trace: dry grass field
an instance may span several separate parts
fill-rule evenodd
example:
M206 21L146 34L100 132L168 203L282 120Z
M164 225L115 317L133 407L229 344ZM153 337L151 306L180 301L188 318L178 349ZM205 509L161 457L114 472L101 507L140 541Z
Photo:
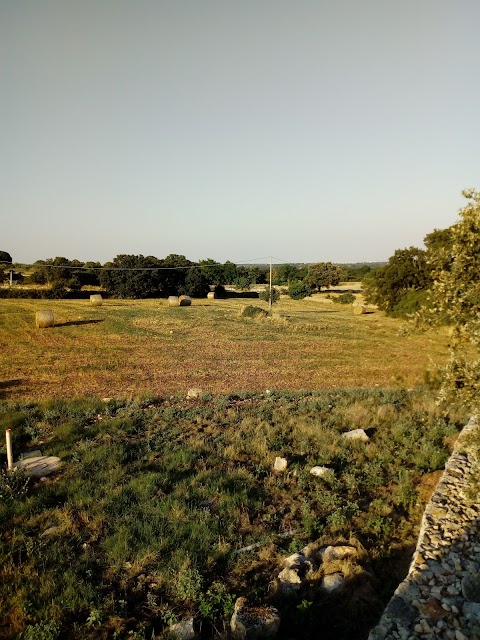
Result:
M266 304L256 300L193 300L192 307L168 308L166 300L105 300L102 307L91 307L87 300L40 300L0 299L0 394L3 399L13 400L55 397L89 396L134 398L145 394L160 395L183 393L192 386L212 394L223 394L241 390L255 391L369 387L414 386L422 382L425 370L434 362L439 362L446 356L445 337L438 334L405 331L406 323L377 312L355 316L350 305L333 304L319 297L298 302L285 297L274 306L274 317L261 320L242 318L239 313L246 303L266 308ZM54 311L55 327L46 329L36 329L34 312L45 309Z

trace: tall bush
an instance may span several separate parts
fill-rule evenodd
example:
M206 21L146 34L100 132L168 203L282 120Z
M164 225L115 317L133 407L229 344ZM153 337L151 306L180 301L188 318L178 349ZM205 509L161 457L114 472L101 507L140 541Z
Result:
M450 228L451 254L447 256L441 244L432 252L433 280L429 293L430 307L421 316L431 324L447 323L451 326L450 349L450 358L442 373L442 398L451 402L463 404L476 411L480 408L480 223L480 192L470 189L462 192L468 203L459 213L460 219Z

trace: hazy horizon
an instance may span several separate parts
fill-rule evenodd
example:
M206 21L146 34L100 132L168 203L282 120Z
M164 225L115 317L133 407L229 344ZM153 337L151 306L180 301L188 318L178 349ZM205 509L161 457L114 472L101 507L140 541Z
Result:
M422 245L426 234L454 223L463 204L462 189L479 186L478 121L480 62L480 4L474 0L430 0L389 3L382 0L297 1L275 0L232 2L181 0L86 0L0 1L0 76L3 90L0 111L3 130L0 160L1 250L8 251L15 262L28 263L57 256L104 263L123 253L163 256L176 252L194 260L210 258L241 263L272 255L286 262L385 262L396 249Z

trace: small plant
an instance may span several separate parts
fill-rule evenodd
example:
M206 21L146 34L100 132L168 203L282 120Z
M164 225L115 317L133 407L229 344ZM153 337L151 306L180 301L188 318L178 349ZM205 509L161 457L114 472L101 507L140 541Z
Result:
M21 469L12 471L0 470L0 502L6 503L23 497L28 491L29 478Z
M102 613L98 608L92 607L86 621L87 625L87 626L92 627L99 625L101 625L102 621Z
M205 594L201 594L198 606L201 617L205 620L212 622L219 620L224 620L230 618L233 614L236 597L234 594L229 594L224 584L219 582L214 582L210 587Z
M174 580L173 585L175 595L180 601L189 602L198 600L201 591L202 583L202 577L199 572L195 567L191 567L188 559L186 560Z
M47 622L41 622L27 627L21 635L21 640L57 640L59 637L59 627L56 621L51 620Z

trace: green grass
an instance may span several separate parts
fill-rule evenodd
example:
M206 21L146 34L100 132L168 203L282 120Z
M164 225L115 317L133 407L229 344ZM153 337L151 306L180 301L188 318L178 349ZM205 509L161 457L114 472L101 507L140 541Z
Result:
M392 569L399 554L412 545L423 505L418 493L422 475L442 467L449 453L446 443L465 418L440 415L427 390L359 389L307 392L240 393L188 401L179 397L146 398L142 401L54 400L41 404L21 401L0 406L1 426L13 425L15 452L41 447L43 454L59 455L65 463L58 477L26 487L3 474L0 478L0 494L9 497L0 503L2 538L0 545L0 636L7 638L149 638L160 635L171 622L193 614L201 622L205 637L223 626L236 596L246 595L252 602L276 604L285 612L281 635L288 638L301 620L304 631L295 630L296 637L313 638L314 632L305 619L328 608L332 629L321 627L325 638L363 638L400 579ZM339 601L322 595L315 581L299 597L286 602L271 588L283 557L317 538L329 543L347 539L363 551L365 568L382 578L385 589L371 596L363 609L349 590ZM343 440L340 433L360 427L370 430L371 440L367 445ZM311 477L308 469L318 464L333 467L336 476L327 482ZM286 473L274 474L273 461L279 454L290 460ZM249 553L236 553L251 543L258 545ZM387 577L380 574L385 565L390 567Z
M191 387L198 387L213 395L223 395L241 390L253 391L322 388L390 387L396 382L412 387L422 383L427 368L446 359L446 337L440 333L405 332L405 321L385 317L381 311L354 317L351 306L329 304L321 296L313 300L297 301L283 298L276 304L272 318L250 318L240 316L245 300L195 300L189 308L169 308L165 300L128 301L107 300L102 307L92 307L84 300L41 301L24 299L0 299L0 398L8 400L84 396L135 398L141 394L162 395L184 393ZM54 312L56 325L52 328L39 330L34 325L35 310L48 308ZM267 305L259 301L256 305L265 312Z

